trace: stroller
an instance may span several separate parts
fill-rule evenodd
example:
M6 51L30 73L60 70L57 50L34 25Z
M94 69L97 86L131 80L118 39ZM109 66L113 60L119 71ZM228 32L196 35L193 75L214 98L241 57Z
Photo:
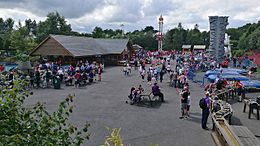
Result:
M80 76L79 81L79 86L86 86L87 84L88 77L86 73L82 73Z
M45 76L43 76L40 81L40 87L44 88L43 89L47 88L47 82L45 78Z
M68 76L65 80L65 85L68 86L73 86L73 77L72 76Z

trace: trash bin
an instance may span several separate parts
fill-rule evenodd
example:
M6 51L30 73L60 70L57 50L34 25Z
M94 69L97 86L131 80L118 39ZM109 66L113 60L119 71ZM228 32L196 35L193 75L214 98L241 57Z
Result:
M54 89L60 89L61 88L61 84L60 77L59 76L55 76L53 80L53 83Z

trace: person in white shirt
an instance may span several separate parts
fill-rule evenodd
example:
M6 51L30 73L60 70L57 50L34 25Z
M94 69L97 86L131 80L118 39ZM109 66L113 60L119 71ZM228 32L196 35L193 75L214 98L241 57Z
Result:
M167 72L170 73L171 69L170 63L168 63L168 65L166 67Z
M59 68L58 72L57 72L59 76L61 81L63 80L64 73L62 68Z
M189 94L188 98L187 107L187 116L189 117L190 116L190 112L188 111L190 111L191 101L191 96Z

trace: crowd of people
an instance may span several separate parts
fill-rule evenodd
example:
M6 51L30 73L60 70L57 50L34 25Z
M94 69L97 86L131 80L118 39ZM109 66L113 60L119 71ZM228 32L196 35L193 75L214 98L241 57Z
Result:
M179 91L179 94L181 106L181 114L180 119L185 119L189 118L190 114L190 110L191 100L192 95L190 93L189 86L189 82L194 81L194 77L196 76L196 72L201 71L205 71L210 69L214 69L224 67L228 67L230 60L226 58L222 63L217 63L215 60L203 57L202 59L198 59L192 54L187 55L183 54L177 54L173 53L171 54L167 54L167 56L158 56L154 55L148 59L140 59L138 63L139 65L139 72L142 82L147 82L147 85L150 85L153 96L159 96L162 102L165 102L165 98L163 93L158 85L159 81L161 84L165 78L163 76L168 76L170 86L176 88L176 91ZM212 99L210 97L213 92L220 91L226 88L232 88L237 91L238 97L238 101L242 101L242 95L244 92L243 88L243 84L239 80L233 79L232 82L225 80L226 79L217 78L215 82L206 84L204 89L205 93L203 99L205 102L205 106L202 110L202 114L201 127L206 130L208 130L207 123L208 117L212 108L216 111L217 107L211 107L212 103ZM141 100L141 96L144 90L143 88L138 88L132 87L131 89L129 99L133 100L133 104L137 103ZM132 67L129 64L124 67L126 71L127 69ZM151 60L151 64L147 64L147 60ZM135 63L135 68L137 66Z
M4 74L6 75L0 74L2 75L0 79L1 81L5 81L5 84L12 84L13 80L17 77L28 80L30 82L29 87L30 88L51 88L53 85L53 81L58 79L60 83L65 83L66 86L73 86L77 87L86 85L87 83L91 83L96 80L101 81L101 77L103 70L103 65L95 62L90 63L81 61L78 61L75 66L71 65L63 66L57 63L50 61L43 61L42 63L36 64L32 70L25 71L21 71L15 68L6 73ZM4 84L3 82L0 84Z
M191 98L189 90L189 81L192 80L195 75L194 71L196 66L195 61L191 61L191 59L185 58L184 59L183 55L168 54L168 55L164 57L159 56L153 56L153 58L151 62L151 64L147 64L146 59L143 59L139 60L139 72L142 82L147 82L147 85L150 86L152 95L154 96L158 96L161 102L165 102L165 99L164 94L160 88L158 84L158 82L162 83L165 78L164 77L166 75L170 86L181 90L179 93L181 104L181 114L180 119L187 119L189 116L189 111L191 103ZM129 97L132 101L132 104L138 103L141 99L140 96L141 96L143 92L143 87L141 91L139 88L132 87L130 91L130 93Z

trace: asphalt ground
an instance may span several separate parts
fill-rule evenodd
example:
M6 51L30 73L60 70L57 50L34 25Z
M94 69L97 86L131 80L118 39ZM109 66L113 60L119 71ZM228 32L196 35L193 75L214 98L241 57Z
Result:
M113 128L121 128L121 137L125 145L140 146L146 146L150 144L159 144L159 146L208 146L215 145L210 135L211 131L206 131L201 128L201 110L198 105L200 99L204 94L203 88L200 86L203 73L198 73L195 79L196 83L190 82L191 101L190 119L179 119L180 114L180 100L178 92L175 88L169 86L168 79L168 75L165 75L163 82L159 84L165 96L166 103L154 102L152 108L148 102L143 102L137 105L131 105L126 103L127 97L132 86L137 87L140 83L146 90L151 91L151 86L142 81L137 70L132 70L131 76L123 76L122 67L111 67L105 69L105 73L102 74L102 81L83 87L78 88L62 86L62 89L58 90L52 89L34 89L34 95L28 98L25 103L28 106L34 105L39 101L43 103L50 112L55 111L59 102L63 100L69 94L75 94L76 97L74 101L75 107L73 113L70 118L70 122L81 128L87 120L91 125L89 131L91 134L90 140L86 140L83 145L90 146L98 146L103 144L105 137L109 134L106 127ZM260 128L259 123L253 114L251 119L247 119L248 112L244 113L242 112L243 104L233 101L232 106L234 113L232 119L232 124L239 125L245 125L256 135L260 135ZM254 97L260 94L259 93L247 94L248 96ZM210 117L208 121L208 127L212 126Z
M246 112L243 112L244 104L243 102L237 102L237 98L233 99L235 100L229 100L228 102L232 105L233 113L231 121L231 125L237 125L246 126L260 141L260 121L258 120L257 119L256 114L256 110L254 110L254 114L252 114L250 119L248 119L248 116L249 108L247 105ZM202 80L204 73L205 72L199 72L195 75L197 76L193 79L197 82L197 84L201 86L202 84ZM249 99L254 99L259 96L260 96L260 92L259 91L257 92L246 92L246 98ZM258 74L255 79L260 79ZM206 85L208 83L207 80L204 80Z
M102 76L103 80L87 86L78 88L62 86L62 89L58 90L52 89L34 89L34 95L26 100L26 105L31 106L37 103L38 101L43 103L50 112L55 111L59 102L63 100L69 94L75 94L76 97L74 102L75 106L73 113L70 118L70 122L77 125L78 127L82 127L87 120L91 125L89 130L91 134L90 140L85 141L83 145L94 146L98 146L103 144L105 137L109 134L106 127L115 128L121 128L121 136L125 145L140 146L146 146L149 144L159 144L159 146L189 146L214 145L214 144L209 131L203 130L200 125L201 117L201 111L198 105L199 100L204 94L203 90L196 83L191 83L190 87L192 99L189 119L179 119L180 114L180 100L178 92L175 88L169 86L167 74L164 81L159 84L165 96L166 103L154 102L152 108L148 102L144 102L137 105L131 105L126 103L127 97L132 86L136 87L141 83L145 89L150 91L151 87L147 83L142 81L137 70L133 70L129 77L123 76L122 67L112 67L110 68L106 68L105 72ZM209 128L211 121L209 118Z

